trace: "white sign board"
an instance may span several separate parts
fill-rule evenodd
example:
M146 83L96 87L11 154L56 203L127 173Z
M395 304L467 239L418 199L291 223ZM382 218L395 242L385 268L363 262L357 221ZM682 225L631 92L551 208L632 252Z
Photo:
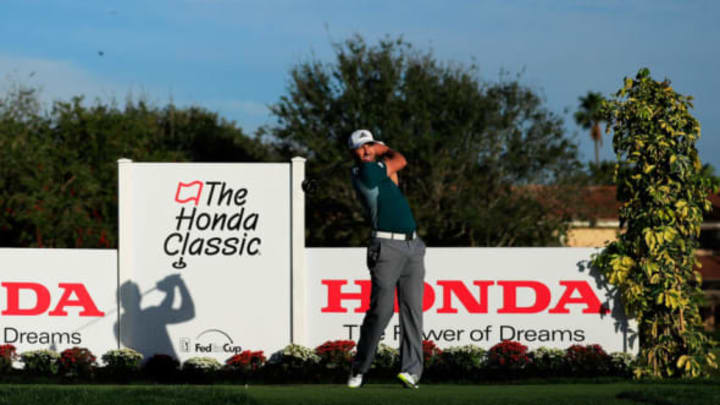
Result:
M157 353L173 355L182 360L198 356L213 357L221 361L244 349L274 351L290 342L291 262L291 164L157 164L120 161L120 237L121 345L135 349L147 356Z
M543 346L564 349L574 344L600 344L608 352L620 351L637 352L639 343L632 336L637 329L635 322L627 320L619 303L611 302L602 278L587 269L587 262L594 249L576 248L428 248L426 255L426 272L424 298L424 338L435 342L441 347L473 344L487 349L504 339L518 341L532 349ZM308 300L308 344L314 347L328 340L349 339L357 341L365 310L369 307L370 277L365 264L365 249L359 248L307 248ZM382 342L394 347L399 347L398 317L394 316L385 332Z
M107 350L117 349L117 341L115 333L117 296L117 258L115 250L57 249L0 249L0 344L13 344L19 353L32 350L51 349L58 352L76 346L88 348L99 359Z

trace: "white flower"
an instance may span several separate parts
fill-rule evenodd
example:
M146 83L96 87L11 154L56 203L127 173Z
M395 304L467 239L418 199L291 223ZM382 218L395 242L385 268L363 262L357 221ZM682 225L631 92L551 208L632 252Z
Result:
M194 357L187 360L183 363L183 370L190 370L208 372L217 371L221 369L222 367L221 363L217 360L213 358L207 357Z

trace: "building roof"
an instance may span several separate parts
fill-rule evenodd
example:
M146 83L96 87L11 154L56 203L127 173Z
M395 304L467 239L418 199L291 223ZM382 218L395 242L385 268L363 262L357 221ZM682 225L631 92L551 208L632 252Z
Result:
M616 186L591 186L584 189L584 193L581 197L582 205L575 209L579 210L572 215L573 219L583 220L604 221L611 220L618 221L618 212L621 204L617 199L617 191Z
M582 203L579 207L574 208L570 207L564 208L574 211L569 213L573 219L583 221L600 222L605 221L609 222L614 221L618 221L618 211L621 205L616 198L616 186L595 186L587 188L581 199ZM705 282L710 282L715 283L720 282L720 256L715 250L697 256L702 266L699 270L702 275ZM720 223L720 193L712 194L708 197L712 206L711 211L706 213L704 217L704 223Z
M565 208L572 211L567 213L575 220L604 221L618 221L618 211L621 205L617 200L617 186L609 185L607 186L592 186L585 188L581 197L581 204L577 207L567 207ZM705 222L720 222L720 193L708 195L712 207L711 211L705 214Z
M720 222L720 191L719 193L713 194L709 196L709 200L711 201L712 207L710 212L705 214L705 221L716 222Z
M700 262L702 266L699 270L702 275L704 282L720 281L720 256L716 255L712 255L700 256L697 257Z

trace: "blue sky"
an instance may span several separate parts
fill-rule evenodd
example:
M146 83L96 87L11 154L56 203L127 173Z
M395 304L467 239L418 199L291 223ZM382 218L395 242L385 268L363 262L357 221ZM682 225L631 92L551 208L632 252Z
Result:
M123 0L64 0L60 1L0 0L0 90L14 81L41 87L46 101L83 94L91 100L142 96L162 106L172 99L178 105L197 104L216 111L251 133L260 125L273 123L266 106L276 102L285 92L290 67L313 57L330 63L334 58L331 44L358 33L371 43L386 36L401 36L417 48L431 49L439 60L478 64L482 80L497 81L501 69L522 74L521 81L544 95L548 108L564 116L569 135L576 133L583 160L593 159L593 146L587 134L576 127L571 117L578 105L578 97L593 89L607 95L618 89L624 76L633 76L640 67L649 67L655 79L670 78L676 91L695 96L695 115L703 126L703 136L698 145L701 159L720 169L720 53L717 49L720 38L720 1L649 0L617 1L529 1L345 1ZM601 149L601 159L615 159L609 138Z

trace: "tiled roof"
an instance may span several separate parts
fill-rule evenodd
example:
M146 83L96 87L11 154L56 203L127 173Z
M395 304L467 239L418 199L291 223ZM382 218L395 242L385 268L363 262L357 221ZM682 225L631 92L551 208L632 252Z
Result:
M705 214L705 221L720 222L720 193L719 193L708 196L711 202L712 207L710 212Z
M616 193L616 186L592 186L586 188L581 197L582 204L576 208L565 207L572 210L570 216L576 220L595 220L599 221L606 220L618 220L618 211L621 204L617 200ZM708 197L712 205L711 211L705 214L705 222L720 222L720 193L713 194Z
M720 281L720 256L716 255L710 255L706 256L697 256L702 266L699 270L703 277L703 281Z

